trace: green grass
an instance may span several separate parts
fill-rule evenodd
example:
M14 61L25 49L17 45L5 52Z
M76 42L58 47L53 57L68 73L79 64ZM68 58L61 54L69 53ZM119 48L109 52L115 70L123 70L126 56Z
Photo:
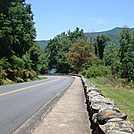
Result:
M4 81L4 84L0 85L1 86L15 84L19 83L6 78ZM26 79L28 80L24 82L38 81L37 80L47 79L47 77L35 77L34 80L28 79ZM23 83L22 81L21 83Z
M105 85L101 83L98 79L92 78L93 79L89 79L89 81L95 84L97 88L101 89L101 92L105 97L113 99L118 107L119 107L120 111L127 114L128 116L127 120L132 121L134 121L134 90L125 90L113 88Z

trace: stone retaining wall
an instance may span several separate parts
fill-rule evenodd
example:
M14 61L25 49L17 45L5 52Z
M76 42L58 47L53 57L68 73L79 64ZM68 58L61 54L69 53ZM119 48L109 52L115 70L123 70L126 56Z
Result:
M101 94L101 90L95 87L95 85L91 83L86 79L82 76L81 77L83 84L85 92L87 104L87 108L89 113L89 117L91 122L91 127L93 131L93 134L134 134L134 124L132 124L132 122L126 120L127 116L125 113L121 113L119 109L117 107L113 99L106 98Z

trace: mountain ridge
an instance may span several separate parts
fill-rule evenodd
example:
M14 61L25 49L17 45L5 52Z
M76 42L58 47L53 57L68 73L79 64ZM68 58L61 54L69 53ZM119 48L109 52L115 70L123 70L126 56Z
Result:
M125 28L122 27L117 27L113 28L113 29L100 32L88 32L84 33L88 38L90 41L94 41L94 40L98 35L105 34L105 35L110 37L110 38L114 43L118 45L119 36L120 32ZM50 40L37 40L37 41L39 44L41 50L44 50L47 45L49 41ZM129 28L131 32L134 31L134 28Z
M92 37L94 41L94 37L95 39L98 35L105 34L107 36L109 36L112 41L116 44L117 44L117 40L119 40L119 38L120 32L125 28L121 27L116 27L110 30L99 32L90 32L92 33L88 32L84 34L88 37L89 41L91 37ZM134 31L134 28L129 28L131 32Z
M47 45L49 41L50 40L37 40L37 41L39 45L41 50L44 50Z

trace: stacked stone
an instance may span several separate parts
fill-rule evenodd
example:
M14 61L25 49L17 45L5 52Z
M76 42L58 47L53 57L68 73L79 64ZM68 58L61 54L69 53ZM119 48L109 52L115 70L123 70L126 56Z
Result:
M119 109L117 107L113 99L106 98L101 94L101 90L95 87L95 85L91 83L82 76L81 76L85 91L86 98L87 102L87 108L89 113L89 117L91 122L91 126L94 134L134 134L134 126L130 121L126 121L127 116L125 113L121 113Z

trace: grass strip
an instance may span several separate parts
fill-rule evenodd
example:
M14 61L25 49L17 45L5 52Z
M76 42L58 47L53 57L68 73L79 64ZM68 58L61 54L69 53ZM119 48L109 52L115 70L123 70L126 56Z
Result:
M127 120L132 121L134 121L134 90L126 90L118 89L107 86L102 83L96 78L92 78L88 80L91 82L95 85L96 85L97 88L101 89L101 92L105 97L113 99L120 110L122 112L127 114L128 116Z

